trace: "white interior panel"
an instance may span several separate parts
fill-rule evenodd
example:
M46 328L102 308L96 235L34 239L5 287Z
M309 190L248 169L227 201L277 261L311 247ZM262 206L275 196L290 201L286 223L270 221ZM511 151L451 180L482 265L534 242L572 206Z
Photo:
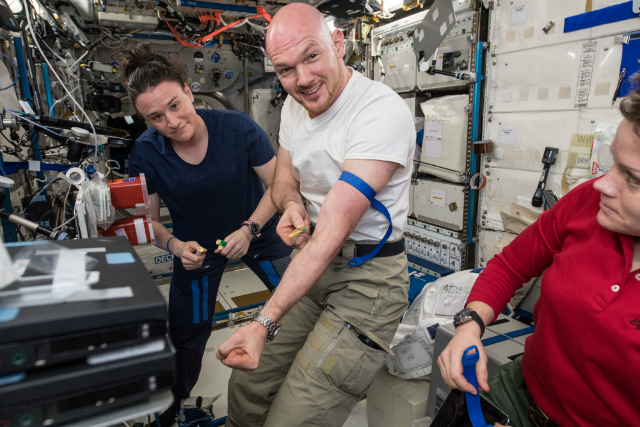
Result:
M586 40L496 55L495 60L496 64L489 67L491 88L489 101L493 106L492 112L568 110L574 109L576 104L576 95L581 69L581 64L584 44L591 42ZM593 40L595 47L587 108L610 107L617 83L622 55L622 44L614 44L614 36Z
M483 192L482 211L487 211L484 227L499 230L503 230L500 212L510 213L511 209L511 204L516 203L537 212L542 212L542 208L532 207L531 201L537 187L544 165L540 162L539 172L510 169L491 168L487 184ZM546 189L551 189L560 195L565 194L562 190L562 170L560 173L554 172L550 173L547 182ZM570 185L570 189L585 181L585 179L579 179L574 183ZM585 176L587 171L583 170Z
M503 159L495 158L495 151L487 155L491 159L490 168L506 168L539 172L542 168L542 156L546 147L554 147L560 149L556 164L551 167L551 172L562 173L566 164L572 134L577 133L580 116L580 111L549 112L530 112L498 113L494 114L492 122L487 123L486 137L494 142L494 147L504 150Z
M628 33L638 31L640 26L638 20L639 19L629 19L604 25L596 26L591 29L590 37L594 38L611 35ZM593 0L593 10L598 10L607 7L627 2L629 0Z
M490 67L492 87L490 97L494 112L505 111L522 111L571 109L574 107L575 89L578 77L580 54L582 50L582 42L563 44L497 55L495 59L496 63ZM571 94L567 97L562 98L560 88L570 87Z
M584 109L580 111L580 114L577 133L591 133L600 121L617 127L623 119L623 117L618 107L614 108L608 107L610 108L592 109Z
M546 146L559 148L560 152L556 163L551 168L546 187L561 196L567 192L562 186L564 172L569 190L588 180L588 170L566 168L572 133L590 133L601 122L617 126L623 118L619 110L620 98L612 108L612 101L619 75L623 44L614 44L614 36L640 30L640 19L627 20L564 34L564 19L568 17L622 3L620 0L537 0L515 0L502 3L494 9L487 83L490 89L488 94L489 120L485 121L484 138L494 141L494 151L483 157L482 171L487 177L487 186L482 190L478 219L480 227L477 264L483 267L492 256L495 243L503 234L501 212L509 213L514 202L538 212L543 208L533 208L531 202L543 169L541 158ZM576 107L580 78L587 82L580 106ZM584 67L583 48L588 55L593 50L592 67ZM549 20L554 21L554 26L547 35L541 30Z
M414 215L421 221L457 231L464 229L464 185L456 185L439 181L418 179L413 187L414 203Z
M565 33L564 30L565 18L585 13L587 4L586 0L516 0L507 2L502 0L501 6L496 7L493 31L493 41L498 53L517 51L556 44L620 34L637 31L638 27L638 19L631 19ZM626 2L626 0L593 0L593 10L597 10L614 5ZM542 30L550 20L555 24L546 33Z
M620 72L623 44L614 44L614 36L610 36L592 40L597 43L595 59L593 67L593 76L590 87L590 91L588 104L588 108L600 108L607 107L611 108L613 96L616 88ZM640 21L635 23L637 29L640 25Z
M466 165L468 114L464 109L469 103L469 95L455 95L431 99L421 104L421 108L425 118L425 130L421 153L421 162L461 173L465 173ZM429 172L422 163L419 171L424 172ZM439 136L440 140L431 139ZM439 135L430 135L435 132Z
M512 1L502 1L500 7L496 7L495 17L496 17L493 36L494 43L498 48L496 53L503 53L568 42L589 38L591 29L585 29L564 34L564 18L585 12L585 0L516 0ZM549 34L545 34L542 29L548 21L554 21L554 26L549 30ZM524 10L528 7L528 13Z
M464 34L448 38L439 46L439 54L443 49L452 52L460 52L459 56L453 58L454 66L444 69L448 71L465 71L474 72L470 68L471 63L472 45L468 40L469 34ZM422 90L433 88L448 86L463 86L467 84L466 82L447 76L437 74L433 76L426 73L417 72L417 85ZM433 55L427 60L430 65L433 60ZM473 13L471 16L463 19L472 19Z
M486 230L482 230L479 236L479 262L478 267L486 267L487 263L493 256L493 251L496 244L505 234L511 234L506 232L500 231Z

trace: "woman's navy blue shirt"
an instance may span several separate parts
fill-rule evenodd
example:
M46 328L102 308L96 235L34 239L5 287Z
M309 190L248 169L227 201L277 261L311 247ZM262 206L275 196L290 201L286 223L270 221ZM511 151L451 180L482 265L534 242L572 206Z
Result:
M252 120L242 112L222 110L195 110L207 126L209 137L207 153L199 165L188 164L178 156L168 139L153 128L149 128L134 144L129 161L129 175L133 177L144 172L149 195L157 192L168 208L173 222L173 235L183 241L195 241L209 249L216 248L216 240L223 239L241 226L242 222L250 217L256 208L264 193L263 183L253 169L269 162L276 155L265 132ZM262 229L266 231L275 224L276 214Z

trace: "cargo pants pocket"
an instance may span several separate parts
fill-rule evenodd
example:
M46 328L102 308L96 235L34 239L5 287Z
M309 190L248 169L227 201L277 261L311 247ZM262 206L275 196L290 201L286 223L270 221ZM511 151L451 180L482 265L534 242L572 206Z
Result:
M357 397L363 396L379 370L384 365L385 352L368 347L358 339L358 332L353 329L329 310L325 310L319 319L314 329L308 336L307 341L296 357L296 361L306 374L327 385L328 388L341 391Z
M342 391L358 397L359 398L364 396L378 372L383 366L386 352L369 347L363 344L357 337L357 332L352 330L346 330L344 339L334 348L332 354L340 361L329 371L323 371L334 384Z

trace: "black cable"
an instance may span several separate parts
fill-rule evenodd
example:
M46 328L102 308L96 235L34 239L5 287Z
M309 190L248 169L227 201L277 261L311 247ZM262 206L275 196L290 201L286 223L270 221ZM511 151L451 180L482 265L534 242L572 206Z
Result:
M14 147L18 148L18 145L11 140L10 140L5 136L3 132L0 132L0 133L5 140L11 144L15 146Z
M52 210L48 210L50 211L45 212L42 216L37 222L37 224L41 224L46 216L50 213L53 215L53 219L55 219L55 212Z
M18 234L21 238L23 242L27 241L24 236L24 234L23 236L20 230L20 226L17 226L15 227Z

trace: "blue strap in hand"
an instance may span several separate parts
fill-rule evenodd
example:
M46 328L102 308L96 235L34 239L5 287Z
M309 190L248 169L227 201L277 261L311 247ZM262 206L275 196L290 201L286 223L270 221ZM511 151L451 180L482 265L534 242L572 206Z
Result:
M465 378L470 384L474 386L477 391L476 395L466 392L466 398L469 417L473 427L492 427L487 425L482 412L479 390L476 374L476 364L479 359L479 352L477 346L474 345L466 349L462 356L463 374ZM469 355L468 353L474 349L476 353Z
M359 191L370 201L371 207L377 210L385 216L389 222L389 227L385 235L375 249L368 254L362 257L355 257L348 262L348 265L352 267L361 265L376 255L391 235L393 229L392 222L389 212L382 203L375 199L376 193L367 183L355 175L344 170L339 179L351 185Z

